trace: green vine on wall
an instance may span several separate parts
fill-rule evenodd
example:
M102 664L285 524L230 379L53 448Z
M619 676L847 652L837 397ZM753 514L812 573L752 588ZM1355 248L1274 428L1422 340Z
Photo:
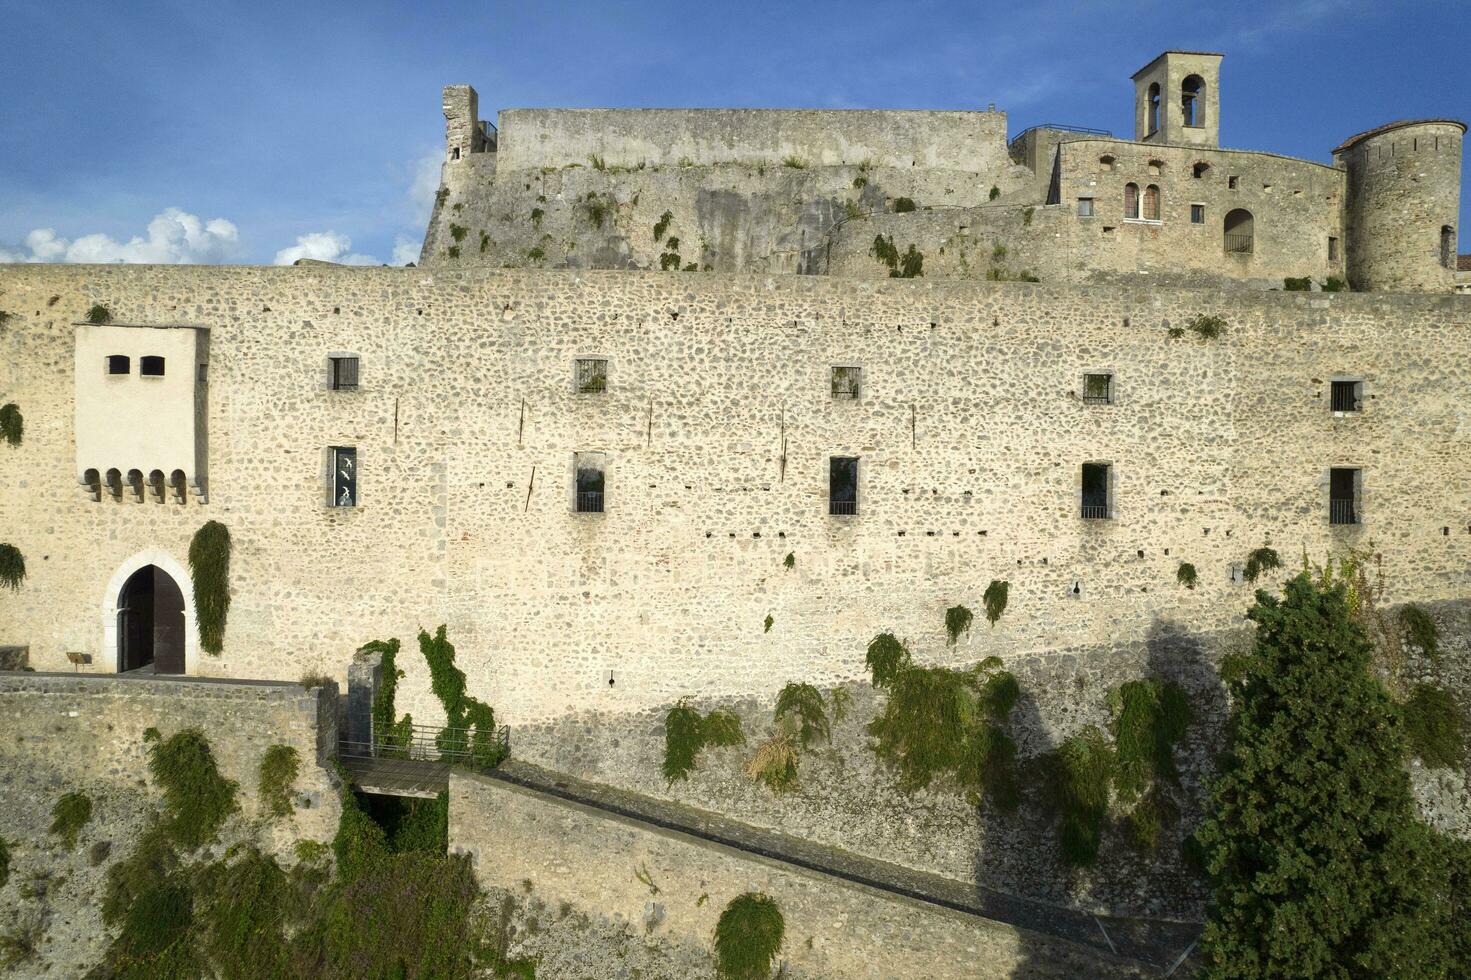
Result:
M197 625L202 648L209 654L218 655L222 652L226 621L230 600L228 583L231 543L229 531L222 523L210 520L197 530L191 542L188 558L193 583Z
M441 624L433 636L421 629L418 638L421 652L429 666L432 690L443 706L446 717L446 729L461 730L442 732L437 739L439 750L444 752L461 745L460 734L473 727L470 743L472 761L477 765L492 766L500 761L495 736L495 721L492 707L466 694L466 675L454 664L455 648L446 638L446 626Z
M1009 581L1003 580L992 580L983 594L983 603L988 621L993 628L1007 607L1009 596Z
M963 605L948 607L945 613L945 627L947 635L947 645L954 646L962 634L969 633L973 619L972 611Z
M0 406L0 436L12 447L21 445L23 434L23 418L19 408L14 402Z
M0 543L0 584L13 590L18 590L26 575L24 556L16 546L8 543Z
M378 652L381 656L381 676L372 704L372 732L375 741L395 746L407 745L412 726L412 716L406 713L402 719L396 720L396 689L398 681L404 677L404 671L396 666L396 658L400 648L400 641L396 638L384 641L380 640L372 641L359 648L359 652Z
M277 818L290 816L293 808L292 794L300 769L299 752L293 747L276 743L267 749L259 768L259 791L262 804L267 814Z
M237 784L220 774L208 741L200 728L186 728L164 740L156 729L150 728L143 734L148 747L150 772L164 792L167 815L162 825L166 833L179 844L189 849L196 849L213 841L226 818L237 809Z

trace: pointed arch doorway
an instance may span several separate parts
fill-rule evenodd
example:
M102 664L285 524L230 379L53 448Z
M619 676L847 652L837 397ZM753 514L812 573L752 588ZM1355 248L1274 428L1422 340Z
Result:
M102 650L119 673L134 671L162 674L196 674L198 654L193 611L192 584L185 569L163 549L147 549L124 562L110 579L102 601Z

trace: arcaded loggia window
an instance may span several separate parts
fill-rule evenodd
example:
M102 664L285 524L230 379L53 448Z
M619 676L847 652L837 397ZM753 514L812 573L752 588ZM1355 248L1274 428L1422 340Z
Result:
M858 457L830 457L829 488L829 515L849 516L858 514Z
M603 513L605 509L606 469L605 457L603 453L589 452L574 453L574 508L577 513Z
M331 505L335 507L355 507L358 501L357 486L356 451L355 447L333 447L329 450L331 470Z
M1111 517L1110 468L1108 464L1098 463L1084 463L1081 472L1081 518L1093 520L1107 519Z
M165 373L165 360L164 356L148 355L140 357L140 375L147 377L163 377Z

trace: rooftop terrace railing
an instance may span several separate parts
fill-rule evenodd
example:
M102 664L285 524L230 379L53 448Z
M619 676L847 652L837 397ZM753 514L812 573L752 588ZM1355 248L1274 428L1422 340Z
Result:
M1013 143L1038 130L1051 130L1076 133L1085 135L1109 138L1113 138L1112 132L1108 130L1053 123L1042 123L1030 127L1020 132L1008 142Z

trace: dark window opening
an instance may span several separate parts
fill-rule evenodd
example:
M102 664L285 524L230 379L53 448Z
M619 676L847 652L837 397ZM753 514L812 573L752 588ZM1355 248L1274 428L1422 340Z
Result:
M600 454L580 454L575 458L575 510L579 513L603 513L605 506L605 471Z
M1223 226L1225 251L1229 254L1251 254L1254 250L1254 220L1252 214L1244 209L1234 209L1226 215Z
M1205 221L1205 206L1201 204L1191 204L1191 222L1195 224L1203 224Z
M1353 380L1336 380L1331 382L1331 398L1332 412L1358 412L1362 410L1362 382Z
M1455 248L1455 230L1449 225L1441 227L1441 263L1443 267L1454 270L1457 264L1457 258Z
M110 375L125 375L129 374L131 369L129 356L124 355L108 355L106 360L107 372Z
M829 492L829 514L834 515L855 515L858 511L858 457L830 457Z
M1331 236L1328 239L1328 257L1329 261L1337 261L1339 257L1339 238Z
M1126 219L1137 219L1139 215L1139 187L1132 182L1125 185L1124 192L1124 215Z
M1182 85L1182 113L1184 126L1194 128L1204 126L1204 82L1198 75L1191 75L1185 79Z
M857 400L860 395L862 368L854 366L833 366L831 372L831 389L832 397L836 400Z
M161 356L148 355L140 358L140 376L162 377L165 373L165 358Z
M355 507L357 503L356 483L357 479L356 464L356 447L332 447L330 451L332 472L332 507Z
M1157 82L1149 86L1147 98L1147 136L1155 134L1159 130L1160 107L1160 86Z
M330 386L332 390L356 390L359 383L359 358L355 356L335 356L330 358Z
M1143 219L1150 221L1159 221L1161 216L1161 200L1160 189L1155 185L1148 185L1145 189L1143 200Z
M1084 383L1083 400L1085 404L1102 405L1112 404L1112 397L1113 387L1111 374L1101 373L1097 374L1084 374Z
M577 359L575 383L578 393L587 394L601 394L607 391L607 359Z
M1192 172L1194 179L1202 179L1210 169L1210 164L1203 162L1197 162L1193 165Z
M1085 519L1108 519L1110 515L1109 474L1110 467L1106 464L1087 463L1082 465L1082 474L1081 517Z
M202 383L207 382L208 376L208 367L207 363L199 363L197 366L197 380Z
M1231 174L1228 178L1228 189L1237 190L1239 177Z
M1330 472L1330 523L1336 525L1350 525L1359 523L1358 502L1361 470L1354 468L1332 468Z
M1104 171L1113 171L1115 168L1115 156L1105 154L1099 158L1100 165Z

